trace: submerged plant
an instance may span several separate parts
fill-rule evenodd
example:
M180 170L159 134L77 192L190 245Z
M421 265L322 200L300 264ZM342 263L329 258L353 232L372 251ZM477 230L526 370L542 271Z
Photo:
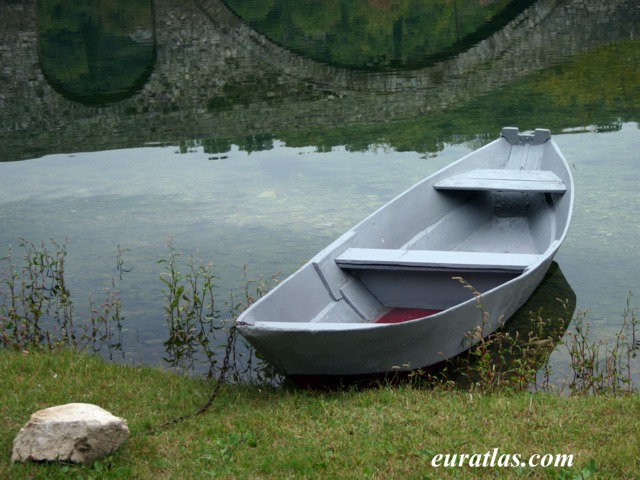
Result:
M193 370L204 364L209 378L219 375L223 364L228 364L230 377L233 381L254 380L269 382L275 376L270 366L257 357L253 349L243 341L240 349L235 334L234 323L240 313L262 296L277 283L278 273L267 279L260 277L256 280L249 280L246 266L244 270L245 282L243 296L239 298L231 292L227 306L231 318L223 318L217 309L216 283L218 279L213 273L213 264L204 262L198 253L189 255L184 265L181 261L183 253L173 246L171 238L167 242L169 254L167 259L158 260L158 264L163 264L165 270L159 277L164 285L165 313L168 329L168 338L165 343L166 355L165 359L171 367L187 370Z
M420 371L420 376L427 379L428 384L439 389L463 389L485 393L509 390L514 391L522 391L532 389L551 389L549 381L551 371L548 363L549 355L556 345L572 314L567 300L559 300L564 318L551 318L542 309L529 313L527 325L512 325L501 317L497 317L499 328L487 334L491 316L482 303L482 294L460 276L455 278L473 294L479 314L477 326L468 331L463 341L468 349L462 354L446 361L440 371L424 374ZM541 370L546 384L538 385L537 378Z
M165 271L159 276L164 285L165 313L169 331L167 340L164 344L167 355L165 359L172 367L193 368L199 361L206 361L208 365L208 377L213 375L217 361L214 343L217 331L223 329L225 323L220 321L216 309L214 290L216 277L212 274L212 263L204 264L199 255L191 255L187 262L185 272L181 272L179 261L183 254L173 246L171 238L167 243L169 250L169 259L160 259L157 263L165 265Z
M21 264L17 265L11 247L8 255L0 260L5 266L0 275L0 347L29 351L34 348L54 349L64 347L80 351L88 348L96 352L106 347L111 355L122 348L121 335L123 316L121 310L121 301L113 279L112 288L107 290L105 300L98 309L90 299L90 319L76 319L71 293L66 283L65 272L67 252L66 242L60 243L51 238L49 247L43 241L39 246L30 241L21 238L18 245L24 253ZM124 270L123 250L118 246L117 268L121 279Z
M459 388L486 393L508 390L520 391L525 390L562 391L564 386L551 384L551 368L548 362L550 353L559 345L566 347L570 357L569 366L573 377L567 380L570 395L622 394L634 392L637 387L634 380L640 369L637 361L640 345L638 309L631 306L632 293L629 293L620 329L610 340L593 339L590 330L591 325L586 321L587 311L580 311L574 316L567 300L558 300L562 308L559 318L548 319L542 310L530 313L530 325L524 330L513 330L507 322L494 332L486 336L486 330L490 317L481 302L481 294L462 279L457 279L475 295L480 317L479 324L467 333L465 341L469 348L466 353L446 362L446 367L438 374L427 374L428 383L438 388ZM564 340L559 339L564 332ZM572 328L566 330L570 323Z
M628 295L620 329L614 336L613 341L601 339L596 341L591 339L590 329L591 325L586 321L587 311L579 312L573 323L573 329L567 332L565 344L570 356L570 367L574 375L569 384L570 394L612 394L629 393L634 391L633 373L639 368L634 363L640 349L640 342L638 336L638 327L639 321L636 308L631 307L631 291Z

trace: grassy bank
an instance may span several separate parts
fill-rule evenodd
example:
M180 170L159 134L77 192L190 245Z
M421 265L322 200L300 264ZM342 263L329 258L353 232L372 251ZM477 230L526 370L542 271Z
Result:
M277 391L247 386L225 386L208 413L149 436L145 432L169 419L194 411L208 399L213 385L211 381L181 377L162 370L109 364L90 356L68 353L15 353L0 350L0 370L4 381L0 393L0 478L17 479L32 478L348 478L580 478L640 478L640 395L559 398L549 394L511 393L487 395L431 391L408 386L328 393L283 389ZM51 464L9 464L13 438L32 413L38 409L70 402L94 403L128 420L132 437L117 453L90 466ZM532 454L574 454L573 466L541 468L431 467L432 458L438 453L484 454L496 448L499 454L517 454L526 461Z

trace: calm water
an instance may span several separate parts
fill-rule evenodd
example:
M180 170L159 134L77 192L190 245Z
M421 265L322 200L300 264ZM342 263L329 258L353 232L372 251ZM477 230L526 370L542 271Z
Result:
M105 70L91 75L92 102L76 92L89 81L79 74L69 79L66 91L41 67L52 49L37 42L56 37L77 15L53 19L46 11L65 12L74 2L51 3L15 2L0 7L2 65L0 88L0 250L2 255L22 237L35 241L68 238L68 278L79 315L89 294L99 299L115 274L116 245L124 246L128 272L120 285L126 314L125 358L161 364L167 332L158 259L168 257L167 240L187 255L196 252L215 265L221 314L226 314L229 292L242 292L246 264L251 278L282 272L283 278L339 234L420 179L496 137L502 126L548 127L573 168L577 196L571 231L556 258L563 282L549 281L542 298L535 298L524 310L554 306L556 297L575 295L577 309L587 309L595 337L608 338L617 331L629 291L638 293L640 184L640 42L634 38L640 13L634 2L581 2L580 14L571 14L572 2L535 2L523 11L510 9L509 2L458 3L458 11L442 8L439 34L420 46L409 44L405 33L434 21L432 11L405 13L411 2L328 2L326 11L314 10L307 22L290 2L253 1L251 16L231 2L203 1L177 6L160 0L153 11L143 2L115 27L109 12L92 12L94 24L105 24L101 31L119 36L108 45L125 45L117 56L138 58L151 50L151 66L129 82L118 74L117 95L104 93L116 83L100 80L123 70L102 59ZM560 348L551 359L557 371L566 370L566 356ZM357 25L360 40L349 49L335 38L348 38ZM76 57L73 72L83 72L82 61ZM47 58L46 68L64 72ZM349 22L333 18L337 8ZM440 44L440 52L426 48Z

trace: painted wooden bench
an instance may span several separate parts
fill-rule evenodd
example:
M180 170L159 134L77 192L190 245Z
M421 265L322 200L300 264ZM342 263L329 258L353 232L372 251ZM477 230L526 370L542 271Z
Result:
M534 254L480 252L444 251L392 249L348 248L334 260L341 269L391 269L446 270L464 270L501 271L520 272L537 261L541 256Z
M485 190L531 192L554 193L565 193L566 185L555 173L545 170L486 169L477 169L443 179L435 184L434 188L438 190Z

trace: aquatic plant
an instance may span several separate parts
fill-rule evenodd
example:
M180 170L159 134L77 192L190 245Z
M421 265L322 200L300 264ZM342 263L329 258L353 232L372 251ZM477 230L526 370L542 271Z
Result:
M573 313L568 300L558 299L561 307L559 317L550 318L542 309L529 313L530 321L525 329L515 329L507 322L490 335L485 334L490 315L483 306L481 293L461 278L456 279L474 295L480 313L478 326L468 332L465 338L469 348L464 354L446 361L443 368L436 372L416 372L413 377L427 380L427 384L436 389L465 390L472 392L491 393L507 391L545 391L571 395L626 394L636 390L638 384L633 382L640 369L637 361L640 348L639 320L636 308L632 307L630 291L622 317L622 325L612 339L594 339L591 334L586 310ZM557 348L565 348L569 355L569 377L562 380L551 381L553 374L549 361L550 354Z
M124 319L121 308L120 293L117 289L115 277L105 293L105 300L98 306L90 299L90 314L88 319L78 319L75 314L73 301L65 276L67 252L67 243L50 239L49 247L43 242L39 245L20 237L18 246L24 254L19 265L12 249L0 262L4 267L0 273L0 347L26 351L33 349L44 349L53 350L66 347L79 351L88 350L98 352L106 348L111 358L115 351L122 350L122 323ZM120 279L125 271L123 256L125 250L118 246L116 268Z
M481 293L459 276L457 280L474 295L481 320L476 328L468 332L466 340L470 347L466 353L451 361L453 376L458 386L485 393L508 390L523 391L536 386L536 373L548 366L548 356L555 345L558 334L565 322L555 322L556 328L550 328L551 323L546 317L542 309L529 314L530 322L524 331L509 329L505 319L499 318L501 327L488 335L484 334L491 316L483 306Z
M195 370L202 365L207 369L207 377L220 377L222 367L225 363L229 365L229 379L235 381L246 381L271 382L276 375L271 366L260 359L251 346L242 339L239 347L233 324L241 312L271 289L278 281L278 273L267 279L263 276L255 280L249 279L247 266L244 267L245 286L242 297L237 297L232 291L226 306L229 314L227 318L220 316L216 306L219 301L216 290L216 283L219 279L213 273L213 262L205 263L198 252L189 255L185 263L180 261L184 254L173 245L173 240L169 238L166 245L169 250L168 258L158 260L157 263L164 266L164 271L160 275L160 280L164 284L165 314L168 327L168 338L164 344L166 351L165 361L173 368L184 370ZM226 338L233 335L233 339Z
M172 239L168 239L169 255L167 259L161 259L156 262L165 266L165 271L159 276L165 287L164 293L165 303L164 309L168 328L168 338L164 344L166 351L165 361L173 367L192 368L200 356L204 356L208 364L208 376L212 377L217 360L215 347L213 345L217 331L222 329L224 325L219 319L216 309L214 290L216 277L212 274L212 263L204 264L199 254L189 256L185 273L181 273L178 260L184 254L173 246Z
M589 395L606 393L611 394L631 393L635 387L633 379L639 366L634 361L638 356L640 348L640 342L638 328L640 321L637 314L637 309L631 306L632 293L629 292L620 328L612 339L603 339L593 340L590 334L591 325L587 320L587 310L579 312L573 322L573 328L568 331L564 343L569 353L572 378L568 384L571 394Z

